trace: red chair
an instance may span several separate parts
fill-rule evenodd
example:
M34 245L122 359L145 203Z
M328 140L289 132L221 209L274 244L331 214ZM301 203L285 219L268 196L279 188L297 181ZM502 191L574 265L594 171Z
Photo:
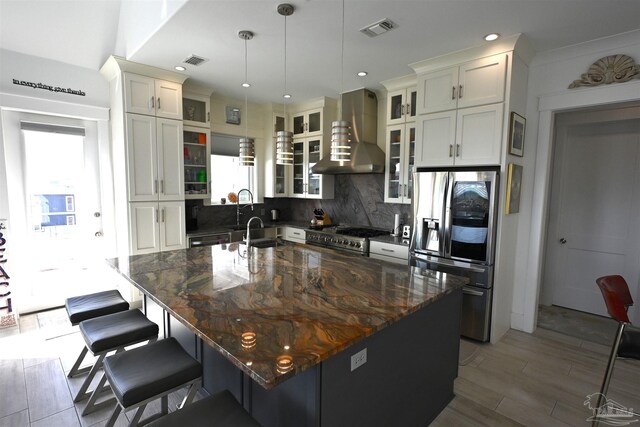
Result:
M598 278L596 282L603 295L609 315L619 323L618 327L609 358L598 402L598 408L602 404L601 399L607 393L615 361L617 357L640 360L640 330L626 329L631 324L627 312L628 308L634 304L627 284L624 278L619 275L611 275Z

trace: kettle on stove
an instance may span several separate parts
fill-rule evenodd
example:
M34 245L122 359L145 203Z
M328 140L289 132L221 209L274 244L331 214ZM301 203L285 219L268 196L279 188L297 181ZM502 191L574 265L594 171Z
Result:
M280 211L277 209L273 209L270 211L271 215L271 221L275 222L279 221L279 219Z

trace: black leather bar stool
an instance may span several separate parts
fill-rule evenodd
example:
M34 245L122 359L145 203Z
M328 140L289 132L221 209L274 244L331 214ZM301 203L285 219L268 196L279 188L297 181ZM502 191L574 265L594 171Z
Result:
M250 416L248 412L240 405L228 390L225 390L200 400L194 403L176 411L150 424L149 426L158 427L171 427L178 426L201 427L215 426L218 427L260 427L260 424Z
M597 408L600 408L606 396L611 378L616 358L624 358L640 360L640 330L627 328L631 325L627 312L629 307L633 306L633 300L626 282L622 276L618 275L611 275L598 278L596 282L602 293L609 315L619 323L615 337L612 346L605 374L598 399ZM594 415L593 425L597 425L598 419Z
M86 344L86 349L98 358L74 398L75 403L89 397L89 400L81 415L86 415L97 408L96 402L102 393L109 390L108 386L104 388L106 378L103 374L94 391L87 391L93 379L103 365L103 361L107 354L114 351L118 353L124 351L125 347L146 341L154 342L157 338L159 329L158 325L147 319L141 311L134 309L106 315L83 321L79 325L81 334ZM101 402L99 406L109 403L114 399Z
M113 427L121 411L126 410L137 409L129 425L134 426L146 424L152 420L168 413L168 394L185 387L190 387L179 408L191 403L201 384L202 374L202 366L182 348L175 338L169 338L107 357L104 362L104 368L105 374L118 403L107 423L106 427ZM141 417L146 406L149 402L161 398L161 412L141 421Z
M65 307L70 321L74 326L85 320L105 315L128 310L129 306L128 302L123 299L120 293L116 290L109 290L101 292L73 297L66 299L65 303ZM87 349L85 345L67 376L70 377L89 371L91 367L79 368L87 353Z

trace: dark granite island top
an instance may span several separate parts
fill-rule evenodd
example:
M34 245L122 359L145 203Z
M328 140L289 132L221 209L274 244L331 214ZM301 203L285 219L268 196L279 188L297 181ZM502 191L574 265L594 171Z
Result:
M290 243L276 248L252 249L249 257L243 257L244 245L231 244L141 255L109 260L110 264L132 283L186 325L207 343L215 348L262 386L270 388L301 371L322 361L360 340L451 292L464 284L466 279L432 271L397 265L317 247Z

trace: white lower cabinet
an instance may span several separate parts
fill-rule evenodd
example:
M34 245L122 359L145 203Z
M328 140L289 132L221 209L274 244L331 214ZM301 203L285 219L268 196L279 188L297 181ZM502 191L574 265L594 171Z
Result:
M284 227L283 235L285 240L297 243L302 243L302 244L306 243L306 234L305 230L299 228L293 227Z
M408 246L406 245L375 241L370 241L369 252L369 257L371 258L383 260L401 264L408 264Z
M167 202L140 202L130 203L129 210L131 254L142 254L186 248L185 211L184 201L169 201Z

